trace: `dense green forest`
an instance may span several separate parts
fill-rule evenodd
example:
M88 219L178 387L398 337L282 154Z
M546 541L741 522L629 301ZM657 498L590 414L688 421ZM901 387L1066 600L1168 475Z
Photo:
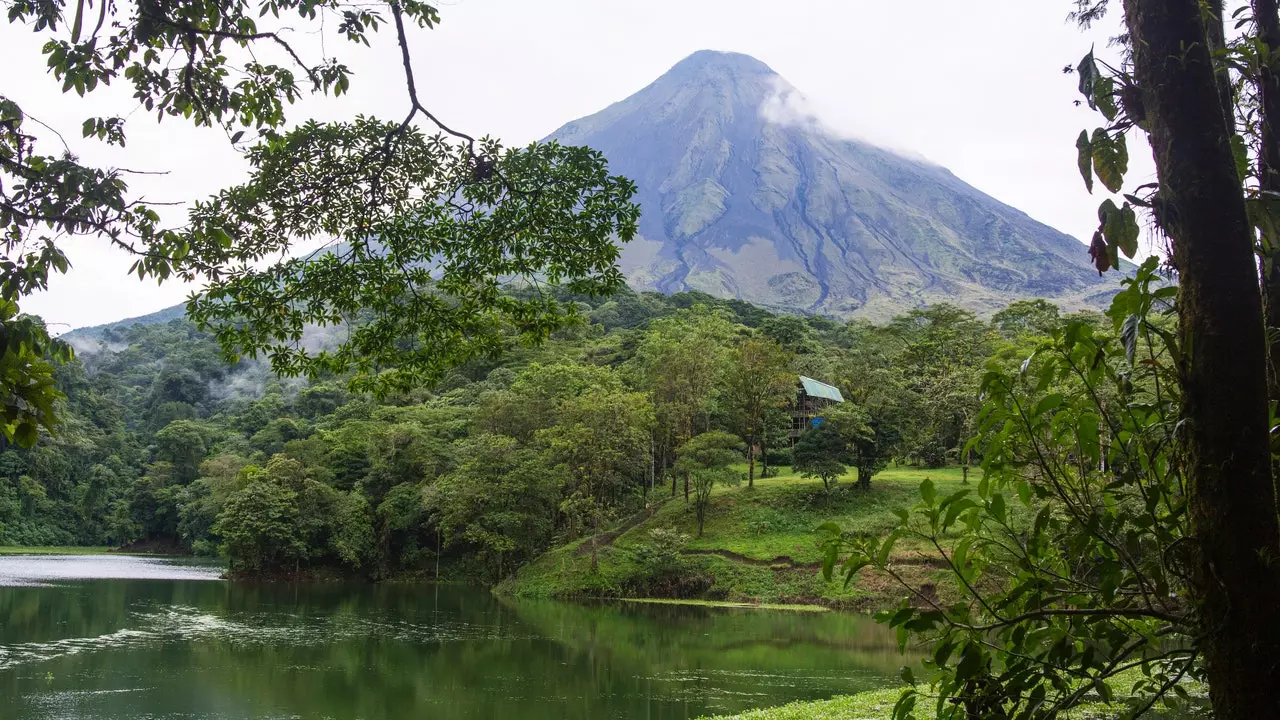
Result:
M328 569L379 577L418 571L496 580L551 546L602 529L643 509L647 499L678 494L697 512L716 482L747 481L792 462L786 408L800 373L839 385L850 402L838 408L852 442L832 461L854 467L868 477L890 460L931 466L957 462L978 408L977 386L988 360L1016 362L1035 338L1057 322L1057 309L1044 301L1019 302L987 322L947 305L909 312L886 325L774 314L748 304L693 295L626 294L582 308L589 321L557 333L542 346L519 348L492 362L469 362L434 388L376 400L348 392L344 377L309 383L277 378L255 362L226 366L214 341L185 320L107 328L97 343L57 369L65 425L31 449L9 447L0 456L0 543L26 545L111 545L228 555L236 571L253 574Z

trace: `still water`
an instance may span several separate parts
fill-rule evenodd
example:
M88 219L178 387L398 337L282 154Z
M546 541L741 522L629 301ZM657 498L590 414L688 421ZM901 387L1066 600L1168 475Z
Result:
M484 590L448 585L410 584L289 586L232 584L218 579L220 568L177 561L107 556L0 556L0 718L181 719L283 718L595 719L676 720L859 691L889 684L903 660L882 628L859 616L629 604L581 605L496 599Z

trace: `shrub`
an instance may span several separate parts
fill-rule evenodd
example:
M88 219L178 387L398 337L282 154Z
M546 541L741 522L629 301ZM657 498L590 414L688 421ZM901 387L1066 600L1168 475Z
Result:
M656 528L649 531L649 541L635 546L632 551L638 565L647 579L658 579L678 573L684 566L683 550L690 540L690 535L679 532L673 528Z

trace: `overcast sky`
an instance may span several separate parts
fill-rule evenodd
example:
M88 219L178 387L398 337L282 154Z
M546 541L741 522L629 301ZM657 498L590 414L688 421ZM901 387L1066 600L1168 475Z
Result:
M440 4L441 26L414 34L413 53L421 95L443 121L472 134L489 134L515 145L544 137L566 122L594 112L641 89L686 55L703 48L744 52L767 63L804 94L825 122L838 131L925 156L987 193L1077 238L1087 239L1094 229L1099 198L1088 195L1075 168L1074 139L1081 129L1096 127L1101 117L1074 104L1076 77L1062 74L1095 43L1102 48L1116 27L1109 23L1086 34L1065 20L1070 0L760 0L455 0ZM79 123L90 114L129 113L136 104L114 88L85 100L61 94L37 53L42 39L19 27L0 25L0 67L6 68L3 91L37 118L58 128L81 159L169 174L137 177L130 184L153 200L180 202L205 196L244 177L244 164L218 131L197 131L173 119L159 124L139 110L130 117L128 149L116 153L79 139ZM124 274L132 260L88 238L68 246L74 269L23 307L44 316L56 332L145 314L182 301L192 288L177 284L155 285ZM309 101L291 110L291 117L346 118L361 112L399 120L406 112L403 77L390 33L371 49L353 54L352 46L330 38L327 46L356 70L350 97ZM1131 187L1152 175L1146 147L1132 147Z

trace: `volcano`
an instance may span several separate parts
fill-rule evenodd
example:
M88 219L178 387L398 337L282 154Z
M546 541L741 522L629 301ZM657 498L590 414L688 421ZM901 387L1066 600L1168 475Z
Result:
M549 137L562 143L595 147L609 159L611 171L636 181L642 213L638 237L623 248L620 264L634 288L672 293L689 290L736 298L776 310L884 319L910 308L946 301L985 314L1016 299L1047 298L1069 309L1101 304L1116 291L1115 278L1098 278L1082 243L973 188L940 166L834 133L807 111L801 94L765 64L744 54L702 51L687 57L643 90L597 113L566 124Z

